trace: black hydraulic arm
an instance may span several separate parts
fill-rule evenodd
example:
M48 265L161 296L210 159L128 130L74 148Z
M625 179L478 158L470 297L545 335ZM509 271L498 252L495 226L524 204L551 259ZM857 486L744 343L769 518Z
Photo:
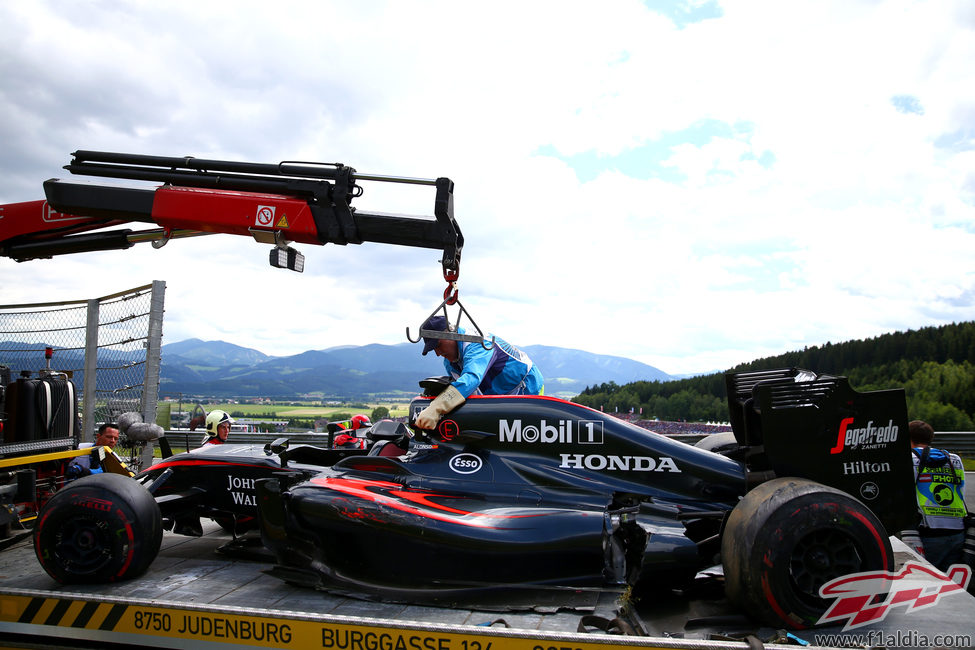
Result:
M161 183L165 186L188 187L273 194L304 199L313 215L319 243L358 244L366 241L443 250L444 277L456 279L464 239L453 213L453 183L449 178L423 179L358 173L355 169L342 164L287 161L275 164L238 162L186 157L172 157L80 150L72 154L73 159L65 168L73 174ZM127 188L81 186L56 180L45 182L46 199L57 210L67 214L133 221L153 221L151 191ZM373 213L357 210L350 203L363 192L361 182L370 181L434 186L436 191L433 219L397 214ZM201 229L221 233L221 223L212 223ZM73 252L73 247L63 242L64 252ZM74 250L92 250L78 245ZM56 245L49 238L46 245Z

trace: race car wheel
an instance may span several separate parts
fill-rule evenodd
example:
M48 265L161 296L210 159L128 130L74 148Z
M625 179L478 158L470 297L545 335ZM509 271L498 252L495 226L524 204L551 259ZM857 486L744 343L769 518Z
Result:
M874 514L858 500L843 492L807 479L781 478L764 483L746 494L729 516L722 539L721 556L724 567L726 595L745 612L772 626L802 629L815 625L832 602L819 597L819 587L835 578L861 571L893 570L893 553L887 532Z
M101 583L121 580L139 575L145 571L158 553L162 537L161 513L153 497L134 479L116 474L96 474L79 479L56 493L39 513L34 532L35 554L46 572L59 583Z

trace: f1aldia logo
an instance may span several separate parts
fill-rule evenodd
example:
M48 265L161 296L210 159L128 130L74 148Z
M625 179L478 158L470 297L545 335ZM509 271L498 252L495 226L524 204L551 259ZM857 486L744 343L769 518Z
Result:
M897 440L899 427L893 423L892 419L884 426L878 426L871 420L865 426L857 428L853 427L854 418L850 417L842 420L840 424L835 447L830 449L830 454L839 454L847 448L878 449L883 448L888 444Z
M956 593L965 593L971 574L971 568L963 564L957 564L950 567L947 576L930 565L909 561L896 573L881 571L852 574L831 580L820 587L819 594L822 598L837 598L816 624L834 623L846 620L843 631L884 620L892 607L905 606L908 613L935 605L942 597Z

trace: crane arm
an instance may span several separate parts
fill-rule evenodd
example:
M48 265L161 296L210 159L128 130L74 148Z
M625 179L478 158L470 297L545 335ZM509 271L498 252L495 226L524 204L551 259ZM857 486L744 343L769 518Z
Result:
M457 279L464 238L453 215L453 183L449 178L425 179L362 174L343 164L288 162L270 164L76 150L65 169L74 174L161 184L151 188L72 183L54 178L43 183L46 200L0 205L0 255L21 261L64 254L128 248L139 242L150 241L157 247L172 239L218 233L249 236L260 242L272 244L271 265L301 270L300 255L287 245L292 242L317 245L372 242L443 250L443 273L449 283ZM433 186L436 192L432 218L361 211L352 206L352 201L363 193L363 182L382 182ZM117 226L129 224L150 224L156 227L139 231Z

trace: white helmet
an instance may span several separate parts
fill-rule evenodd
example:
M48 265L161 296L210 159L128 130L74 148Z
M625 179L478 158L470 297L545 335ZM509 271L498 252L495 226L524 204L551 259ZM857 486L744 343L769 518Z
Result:
M206 430L208 439L217 437L217 431L219 425L226 422L231 424L235 423L228 413L222 410L213 410L206 416Z

